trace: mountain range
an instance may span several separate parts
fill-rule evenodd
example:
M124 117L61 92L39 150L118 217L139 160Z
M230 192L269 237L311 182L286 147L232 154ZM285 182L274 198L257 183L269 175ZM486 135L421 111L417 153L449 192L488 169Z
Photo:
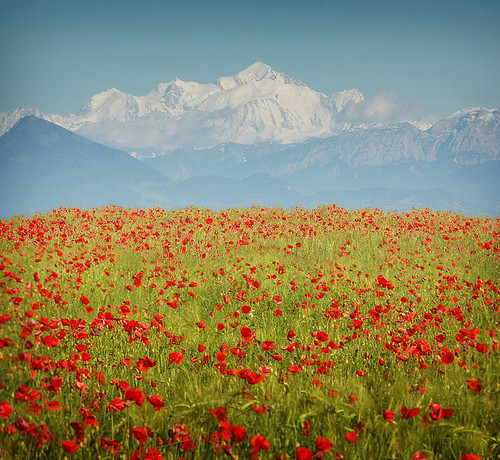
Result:
M93 206L112 203L127 206L157 206L176 207L190 205L221 207L260 204L288 206L312 206L333 202L346 207L375 207L400 210L422 206L474 214L500 215L500 192L498 184L500 175L500 118L498 109L468 108L431 124L400 120L405 108L389 100L368 100L356 89L325 95L259 62L231 77L222 77L210 85L177 80L160 84L146 96L135 96L112 89L92 97L76 116L47 115L27 106L0 115L0 177L4 192L0 205L0 217L45 210L62 205Z
M91 97L78 114L66 116L44 114L38 110L27 106L0 115L0 135L7 131L23 116L34 115L101 143L130 152L148 156L157 155L181 148L192 147L198 149L208 148L227 142L250 144L261 142L277 142L286 144L303 141L312 137L327 137L349 128L361 120L370 121L367 112L372 111L379 116L389 118L400 106L388 113L387 105L375 110L358 90L354 89L327 95L314 91L301 82L273 70L270 66L257 62L234 76L219 78L215 83L203 84L175 79L167 83L160 83L146 95L135 96L113 88Z

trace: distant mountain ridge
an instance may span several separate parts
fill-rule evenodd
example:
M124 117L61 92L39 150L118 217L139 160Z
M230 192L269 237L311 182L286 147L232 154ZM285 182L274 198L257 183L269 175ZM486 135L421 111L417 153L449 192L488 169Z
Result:
M460 164L453 158L437 152L436 159L405 160L368 166L351 166L352 160L336 154L332 139L314 139L293 145L265 143L260 145L227 144L205 150L176 152L140 161L123 152L101 145L34 116L26 116L0 138L0 181L2 188L0 199L0 217L49 211L60 206L87 208L109 204L140 208L159 207L175 208L194 205L218 208L258 205L291 207L296 206L312 207L332 203L348 208L373 207L403 211L415 207L426 207L475 215L500 215L500 194L498 182L500 175L500 160Z
M500 111L479 108L459 112L437 123L427 130L422 130L409 123L402 123L365 128L354 128L327 138L309 139L300 143L284 145L276 143L265 143L250 145L228 143L202 150L182 149L149 159L144 157L145 162L159 168L177 180L219 172L237 177L258 173L268 173L274 176L305 174L312 169L320 169L321 176L333 178L357 169L400 164L415 169L415 164L423 163L444 162L461 167L499 161L500 157Z

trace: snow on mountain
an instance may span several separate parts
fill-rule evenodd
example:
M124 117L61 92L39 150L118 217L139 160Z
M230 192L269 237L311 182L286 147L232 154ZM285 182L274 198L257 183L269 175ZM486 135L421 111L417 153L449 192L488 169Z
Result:
M32 107L24 105L22 107L14 109L13 111L2 113L0 113L0 135L2 135L6 132L10 130L19 120L25 117L30 115L34 115L40 118L44 118L45 116L41 111Z
M100 143L134 153L137 157L159 155L181 149L205 149L228 142L249 145L268 142L283 144L299 143L311 138L326 138L338 136L328 149L352 165L367 164L380 164L385 161L432 160L439 154L452 155L455 161L461 163L498 159L500 147L499 111L481 108L465 109L433 124L423 122L387 123L399 119L404 108L395 102L393 93L381 93L369 101L356 89L341 91L328 96L313 90L303 83L275 70L263 63L258 62L233 76L221 77L213 83L204 84L176 79L158 85L146 95L136 96L113 88L91 97L78 114L65 117L58 115L45 115L38 110L27 106L0 115L0 135L7 131L23 116L33 114ZM386 122L376 124L377 114Z
M332 94L328 99L328 104L330 107L335 108L337 114L341 112L345 108L347 104L356 104L365 100L364 95L356 89L346 90L336 93Z
M364 99L362 94L356 90L344 91L328 96L311 89L301 82L275 71L268 65L258 62L233 76L219 78L216 82L207 84L177 80L166 83L161 83L148 94L141 96L135 96L113 88L93 96L77 115L62 117L54 115L45 115L37 111L29 112L100 142L128 150L167 151L182 147L191 146L206 148L225 142L233 142L247 144L269 141L284 143L298 142L311 137L326 137L345 128L345 124L336 124L335 118L347 104L354 104ZM23 115L14 111L0 117L0 134L8 130Z
M438 150L453 158L456 163L475 164L488 160L498 160L500 156L500 111L482 108L468 108L452 114L450 117L437 121L428 131L439 139L440 143Z
M114 88L93 96L87 104L81 110L78 117L75 117L75 124L82 123L89 123L105 120L115 120L121 122L130 122L139 116L139 106L135 97L129 94L120 91Z

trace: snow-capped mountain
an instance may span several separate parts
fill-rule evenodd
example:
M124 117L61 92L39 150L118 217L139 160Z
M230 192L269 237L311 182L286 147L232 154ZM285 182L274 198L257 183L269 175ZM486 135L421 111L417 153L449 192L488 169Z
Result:
M45 115L38 110L27 106L0 115L0 135L9 130L18 120L27 115L35 115L105 145L127 151L137 157L152 157L179 150L202 150L226 143L249 145L267 143L294 145L312 138L329 138L328 145L314 155L320 157L327 152L353 167L381 165L388 162L417 160L434 161L438 155L449 157L460 164L473 164L500 159L500 118L498 109L468 108L430 125L424 122L398 121L401 109L391 98L389 93L368 100L356 89L341 91L328 96L311 89L303 83L275 70L263 63L256 63L233 76L223 77L212 83L185 82L178 79L158 85L146 95L135 96L113 88L91 97L78 114L65 117L60 115ZM399 116L391 116L391 110Z
M264 63L256 63L234 76L222 77L213 83L203 84L176 79L167 83L161 83L149 93L143 96L135 96L113 88L93 96L78 114L65 117L57 115L44 115L40 111L28 107L0 115L0 134L4 133L23 116L33 114L97 141L130 151L164 152L187 146L206 148L226 142L246 144L271 141L282 143L300 142L311 137L326 137L349 127L345 122L337 123L336 118L348 106L364 100L363 95L357 90L342 91L328 96L311 89L304 84L272 69Z
M486 161L500 159L500 111L481 108L470 108L457 112L449 117L435 123L428 131L430 135L438 138L437 147L438 152L451 157L457 162L465 164L474 164Z

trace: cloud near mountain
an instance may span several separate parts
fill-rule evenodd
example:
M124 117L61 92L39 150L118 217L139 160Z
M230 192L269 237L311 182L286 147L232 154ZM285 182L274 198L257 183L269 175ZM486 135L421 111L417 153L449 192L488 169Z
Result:
M355 103L351 102L347 103L343 110L339 113L338 118L354 125L364 124L391 123L398 122L406 120L410 112L418 106L418 102L403 104L397 102L397 93L394 91L378 93L372 99L364 100Z

